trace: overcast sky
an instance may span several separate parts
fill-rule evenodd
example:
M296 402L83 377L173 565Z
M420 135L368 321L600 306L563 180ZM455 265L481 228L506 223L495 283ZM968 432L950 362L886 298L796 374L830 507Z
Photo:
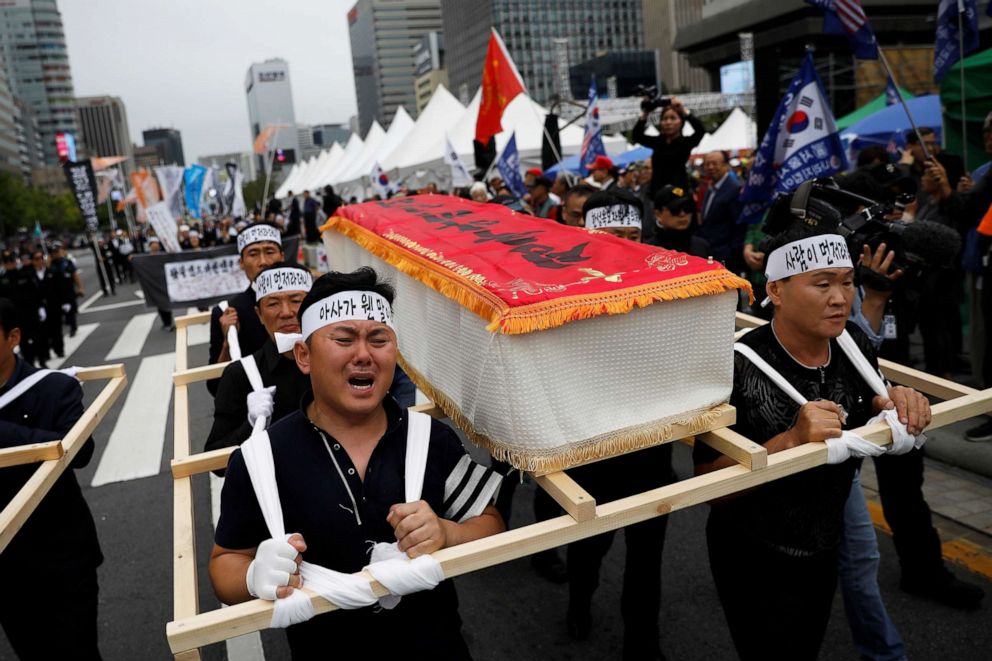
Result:
M250 63L280 56L289 63L296 122L309 124L346 122L356 109L346 14L355 0L71 0L57 0L63 20L76 96L109 95L121 97L126 106L132 141L141 145L141 131L153 127L171 127L181 130L187 165L201 155L251 150L251 140L243 81Z

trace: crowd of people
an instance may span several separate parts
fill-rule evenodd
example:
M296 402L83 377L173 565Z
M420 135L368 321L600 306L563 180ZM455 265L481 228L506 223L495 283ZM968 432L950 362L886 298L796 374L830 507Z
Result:
M877 582L878 544L858 480L862 460L874 459L883 509L899 556L903 591L963 610L979 608L984 592L948 571L923 493L923 432L932 419L928 402L919 392L877 381L878 355L910 361L908 338L919 324L928 371L954 375L964 342L959 311L966 295L992 320L992 296L975 285L989 275L989 238L974 231L992 203L990 167L967 174L959 160L940 150L932 132L922 132L896 160L885 150L864 149L853 172L776 201L759 227L738 224L742 164L719 150L703 155L698 174L689 159L699 139L682 136L682 125L699 121L676 99L662 111L656 138L645 137L646 113L633 131L655 151L651 160L618 169L605 155L594 160L586 180L565 172L548 179L540 169L526 172L527 196L517 197L498 176L452 193L479 202L502 204L543 222L558 223L717 260L753 281L760 306L741 300L741 308L772 320L736 344L731 402L738 410L737 430L775 453L820 440L828 446L828 463L713 503L706 529L710 567L734 645L742 659L816 659L839 586L857 650L864 659L905 659L905 646L885 607ZM245 220L227 219L180 227L180 243L187 251L234 242L249 287L211 310L209 361L218 364L240 354L209 387L216 409L206 449L239 446L228 465L209 571L221 601L292 600L295 590L325 569L358 572L382 551L420 559L418 579L431 584L431 552L504 531L512 511L506 494L496 497L505 466L476 464L449 427L409 411L414 389L399 367L391 309L396 292L371 269L313 277L283 251L283 236L297 234L317 241L319 225L344 202L328 188L320 202L308 192L286 205L274 200ZM337 654L362 655L373 638L381 652L447 659L469 658L453 586L434 574L433 589L407 595L397 604L357 608L290 622L287 634L294 658L322 658L332 640ZM62 349L62 325L75 329L75 301L84 294L79 274L59 244L49 252L4 253L0 289L0 376L8 389ZM808 226L791 203L830 189L885 203L891 223L927 222L950 228L960 239L947 263L903 268L889 245L851 246L835 230ZM625 527L626 552L621 606L624 659L660 659L661 571L667 516ZM73 578L54 574L50 590L75 628L53 643L96 653L96 567L101 558L88 510L63 529L56 510L21 532L0 561L4 577L20 562L33 562L36 541L58 528L64 547L89 549L74 567L86 578L71 595L60 589ZM569 585L567 630L578 641L590 636L600 565L614 538L608 533L570 544L564 561L553 550L534 565L543 577ZM574 477L600 503L672 483L671 444L575 469ZM82 414L78 384L57 380L66 415L27 428L16 418L37 401L0 411L5 436L26 443L62 433ZM129 277L128 256L162 248L154 236L121 234L104 243L116 281ZM845 434L871 420L887 420L894 441L886 449ZM692 457L699 476L731 464L731 460L699 442ZM33 649L38 640L9 633L26 611L11 601L0 616L15 649ZM784 259L790 250L826 246L835 259L829 264L797 264ZM84 502L70 470L62 480L62 504ZM985 379L992 386L992 352L981 332ZM969 431L970 440L992 440L992 422ZM367 298L375 301L376 316L353 312ZM558 515L555 504L537 506L539 519ZM988 152L992 155L992 114L983 127ZM398 195L442 194L433 185ZM260 489L256 480L274 480L274 490ZM748 578L762 576L760 590Z

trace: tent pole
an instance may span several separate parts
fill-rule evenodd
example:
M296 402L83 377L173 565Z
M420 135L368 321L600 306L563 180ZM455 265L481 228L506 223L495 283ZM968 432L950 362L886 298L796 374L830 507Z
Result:
M900 88L881 46L876 43L876 46L880 61L885 69L888 76L892 81L897 95L902 106L917 137L918 142L924 154L925 159L929 160L931 156L924 142L910 110L903 96Z
M965 11L964 5L962 0L958 0L957 4L958 12L959 65L960 102L961 106L962 156L967 171L968 167L967 119L966 112L965 85L965 70L964 61L965 57L963 16Z

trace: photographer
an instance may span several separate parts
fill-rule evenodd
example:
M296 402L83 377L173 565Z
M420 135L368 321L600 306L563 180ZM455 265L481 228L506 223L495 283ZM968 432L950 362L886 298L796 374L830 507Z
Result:
M692 151L700 142L705 132L705 128L701 121L689 112L677 97L661 98L651 95L642 100L640 117L633 129L632 141L653 150L652 165L651 196L655 194L668 184L690 190L689 179L685 165ZM661 113L657 128L660 135L651 137L645 133L649 116L656 108L661 108ZM687 121L694 130L693 136L682 136L683 127Z

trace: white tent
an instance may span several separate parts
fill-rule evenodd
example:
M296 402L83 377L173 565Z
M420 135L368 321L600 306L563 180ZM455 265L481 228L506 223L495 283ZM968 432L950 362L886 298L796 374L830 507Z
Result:
M326 185L334 183L339 173L350 167L359 153L361 152L364 144L362 139L357 133L353 133L350 137L340 157L336 162L330 163L323 169L315 179L313 185L314 188L321 188Z
M386 134L379 123L373 119L372 125L367 133L361 150L347 166L341 169L337 175L331 183L335 185L349 181L361 175L361 165L366 161L372 159L384 139Z
M736 106L717 130L707 135L701 143L692 151L697 154L715 150L735 151L742 150L754 150L757 146L757 135L755 122L740 108Z
M317 155L315 160L301 177L296 181L293 190L298 194L302 194L303 190L308 190L313 187L313 183L321 170L326 166L333 153L336 158L333 147L338 146L336 142L331 149L322 151Z
M294 178L298 177L304 166L304 162L300 162L293 165L283 182L278 188L274 194L274 198L281 199L286 195L287 191L292 190L291 185Z
M379 163L384 171L399 169L402 174L422 164L441 159L444 152L445 134L465 112L465 108L443 85L439 85L416 121L407 138Z
M381 142L375 150L365 155L364 159L360 156L356 165L351 171L339 179L339 189L338 194L343 197L355 196L361 198L370 196L367 179L375 163L380 163L404 141L410 133L415 123L403 106L398 106L393 119Z

